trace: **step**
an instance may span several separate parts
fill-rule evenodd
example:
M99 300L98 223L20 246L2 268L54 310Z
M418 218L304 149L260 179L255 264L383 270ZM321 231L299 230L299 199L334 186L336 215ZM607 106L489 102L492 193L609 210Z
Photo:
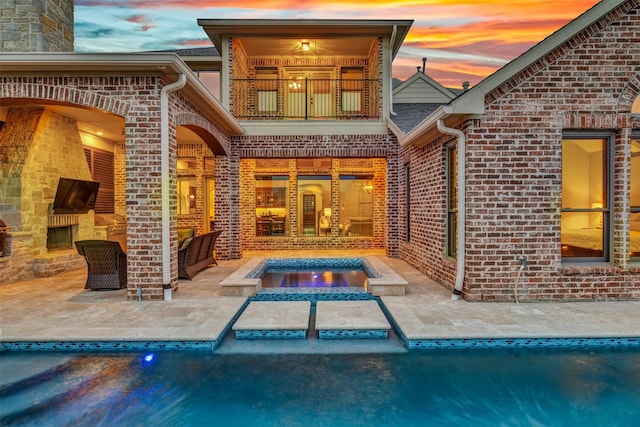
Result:
M316 307L316 313L315 328L320 339L354 339L377 338L388 338L391 326L376 301L369 300L367 301L318 301Z
M237 339L270 339L274 338L285 339L302 339L306 338L310 318L311 306L311 301L251 301L247 307L232 327Z

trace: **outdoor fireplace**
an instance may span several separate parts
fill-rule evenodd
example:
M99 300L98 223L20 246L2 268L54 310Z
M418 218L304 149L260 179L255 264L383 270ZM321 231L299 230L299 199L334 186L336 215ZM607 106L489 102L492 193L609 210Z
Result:
M54 215L48 217L47 242L47 249L51 250L60 249L69 249L73 247L73 226L78 225L79 223L77 215Z

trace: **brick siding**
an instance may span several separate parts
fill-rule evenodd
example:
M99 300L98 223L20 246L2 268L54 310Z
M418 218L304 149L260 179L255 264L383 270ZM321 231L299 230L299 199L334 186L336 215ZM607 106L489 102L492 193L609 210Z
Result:
M520 256L526 256L528 265L520 281L519 300L591 300L640 298L640 267L630 263L627 247L630 180L630 127L638 125L638 119L630 116L631 103L639 95L640 39L640 1L628 1L604 18L539 60L485 97L485 113L478 119L466 121L463 129L467 135L466 266L464 297L469 300L510 301L514 300L514 286ZM615 135L613 170L614 211L613 258L608 266L568 266L562 263L560 232L562 153L561 144L563 130L611 130ZM402 257L451 289L455 281L455 262L444 258L445 228L445 137L440 137L420 149L413 147L401 150L401 157L410 159L412 191L411 243L402 243Z

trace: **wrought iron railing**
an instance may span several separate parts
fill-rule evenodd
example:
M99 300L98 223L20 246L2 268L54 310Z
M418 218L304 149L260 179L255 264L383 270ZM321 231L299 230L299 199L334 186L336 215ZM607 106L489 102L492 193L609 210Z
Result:
M232 113L237 119L260 120L378 120L381 114L381 96L379 80L333 79L317 79L300 78L296 79L233 79L232 84Z

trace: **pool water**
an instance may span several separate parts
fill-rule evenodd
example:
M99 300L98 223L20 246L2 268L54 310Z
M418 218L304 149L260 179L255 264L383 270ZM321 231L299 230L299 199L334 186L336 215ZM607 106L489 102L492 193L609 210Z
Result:
M321 288L354 287L365 288L368 276L363 270L337 269L331 269L298 270L290 271L286 271L274 269L267 270L262 277L262 288Z
M523 349L420 352L398 354L257 354L247 355L194 352L123 353L115 354L6 353L0 355L2 370L0 425L183 426L475 426L635 426L640 418L640 350L579 350Z

